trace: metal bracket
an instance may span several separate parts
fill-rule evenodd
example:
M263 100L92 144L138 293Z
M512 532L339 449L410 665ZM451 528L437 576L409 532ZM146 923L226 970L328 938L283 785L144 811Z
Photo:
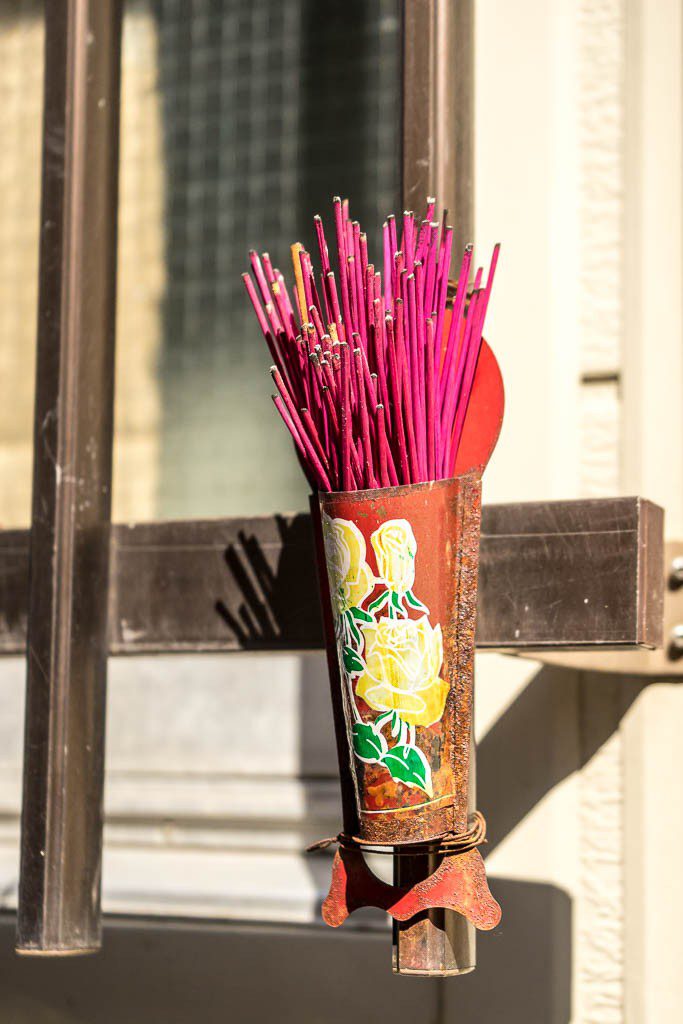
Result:
M603 651L595 649L578 652L545 652L523 655L543 662L583 671L604 672L663 679L683 677L683 541L670 541L665 544L662 575L663 587L663 641L656 649L635 648L621 651Z
M660 507L639 497L603 500L485 505L482 514L479 599L476 641L478 650L506 651L573 665L582 656L592 668L613 664L611 651L623 651L630 664L643 666L649 649L662 646L663 562L663 513ZM109 654L218 652L323 648L310 516L302 515L112 525L111 533L109 600ZM24 652L27 626L28 532L0 530L0 655ZM683 608L667 610L668 635L675 624L683 622ZM683 590L667 594L683 603ZM679 671L672 660L666 674ZM663 663L664 654L651 653Z

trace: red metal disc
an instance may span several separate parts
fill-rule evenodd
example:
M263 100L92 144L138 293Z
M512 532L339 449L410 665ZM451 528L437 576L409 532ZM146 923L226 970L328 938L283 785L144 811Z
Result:
M455 476L476 468L484 468L488 462L497 442L501 429L505 403L503 381L499 366L493 353L486 341L482 340L481 347L455 466Z

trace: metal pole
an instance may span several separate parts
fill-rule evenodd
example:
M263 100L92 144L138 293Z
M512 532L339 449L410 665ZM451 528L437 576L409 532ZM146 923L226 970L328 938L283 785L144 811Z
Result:
M474 12L473 0L403 0L403 113L402 136L402 197L404 209L420 211L431 194L448 210L458 249L471 240L473 228ZM396 973L441 976L468 972L477 964L474 930L460 914L443 910L393 925L393 963ZM414 883L432 873L437 865L426 858L393 858L396 883ZM474 747L472 743L469 802L474 806L475 776Z
M101 943L100 896L104 738L107 649L107 600L112 444L121 0L51 0L45 6L45 66L38 342L34 430L34 467L30 562L25 751L17 946L20 953L58 955L95 951Z
M403 9L402 200L404 208L417 211L423 209L427 195L432 195L449 210L449 218L462 249L472 239L474 199L473 189L474 135L474 0L404 0Z

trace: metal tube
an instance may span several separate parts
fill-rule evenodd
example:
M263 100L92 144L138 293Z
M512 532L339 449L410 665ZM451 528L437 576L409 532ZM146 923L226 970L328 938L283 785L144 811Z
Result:
M392 921L393 948L392 965L395 974L440 977L454 976L471 972L476 966L476 931L472 924L462 915L448 909L434 909L404 922ZM394 885L413 885L432 874L439 866L440 858L433 856L410 858L394 857ZM473 732L470 747L470 763L468 779L468 809L471 813L476 807L476 753Z
M471 241L473 224L474 0L403 0L402 196L404 209L419 211L424 208L426 197L432 195L447 208L456 239L463 243ZM451 911L441 911L394 926L394 947L393 964L395 972L441 976L472 970L476 961L474 931L465 919ZM405 871L412 871L411 882L428 876L436 866L424 858L401 865L401 858L394 858L395 878L407 881ZM474 787L475 762L473 758L470 773L472 795Z
M51 0L45 7L45 68L38 341L34 431L34 462L27 642L27 691L17 948L20 953L58 955L95 951L101 940L100 891L107 638L107 600L112 442L121 3L117 0Z

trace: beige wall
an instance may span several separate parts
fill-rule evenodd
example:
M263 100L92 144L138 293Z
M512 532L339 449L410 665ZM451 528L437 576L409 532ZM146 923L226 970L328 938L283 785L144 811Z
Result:
M509 405L502 442L488 477L487 500L640 493L666 506L668 536L680 538L683 479L681 268L681 4L676 0L527 0L514 4L477 0L477 242L504 241L490 334L503 362ZM490 868L506 877L550 881L571 899L573 941L565 969L571 976L571 1020L578 1022L645 1024L679 1021L683 1012L678 887L671 885L677 838L683 823L677 791L680 774L674 736L683 724L683 695L675 683L645 686L638 678L545 670L479 657L480 749L503 731L512 711L527 743L540 742L537 769L550 783L534 806L526 805L489 860ZM497 800L516 800L515 764L510 762L511 781L501 769ZM548 940L562 945L561 927Z
M42 89L42 62L43 28L34 1L0 7L0 137L3 143L0 158L0 481L0 524L4 527L26 525L30 520L33 408L38 256Z

